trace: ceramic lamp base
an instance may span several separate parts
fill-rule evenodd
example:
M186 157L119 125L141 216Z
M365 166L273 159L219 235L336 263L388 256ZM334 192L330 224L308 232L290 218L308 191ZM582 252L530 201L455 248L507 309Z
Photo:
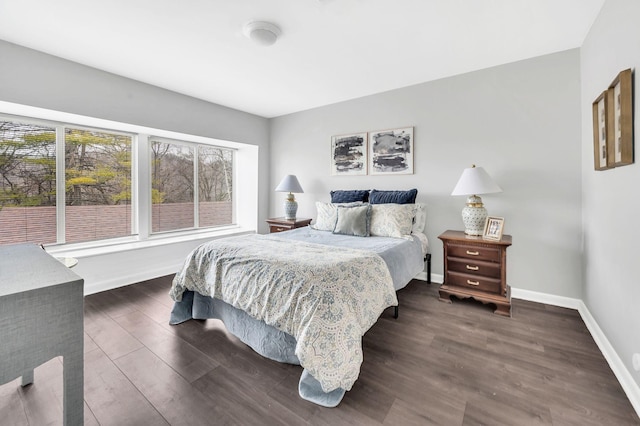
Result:
M479 196L473 195L468 198L467 204L462 211L462 217L465 228L465 234L475 236L482 236L484 231L484 227L487 215L487 210L485 209Z
M286 220L295 220L298 207L297 201L293 200L295 201L286 200L284 203L285 217Z

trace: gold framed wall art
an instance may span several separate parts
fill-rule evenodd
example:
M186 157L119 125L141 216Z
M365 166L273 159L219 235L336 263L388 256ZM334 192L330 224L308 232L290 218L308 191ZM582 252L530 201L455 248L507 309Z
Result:
M611 123L611 112L609 90L604 90L592 104L594 147L594 166L595 170L605 170L614 167L613 162L613 144L611 141L613 133Z
M605 170L634 163L633 107L633 72L630 68L620 72L607 89L599 95L592 105L594 148L594 170Z
M609 101L608 104L611 108L611 115L612 139L608 141L612 143L613 166L617 167L631 164L634 162L633 141L633 103L632 70L628 69L621 71L611 84L608 90Z

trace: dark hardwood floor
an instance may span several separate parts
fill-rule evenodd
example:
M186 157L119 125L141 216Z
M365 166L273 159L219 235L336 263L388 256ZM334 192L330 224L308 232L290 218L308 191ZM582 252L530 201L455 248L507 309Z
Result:
M514 299L512 319L494 315L489 307L466 300L447 304L437 301L437 285L414 281L399 292L400 318L393 320L393 309L388 309L364 338L364 361L358 381L336 409L323 408L300 399L296 390L302 367L277 363L259 356L233 336L216 320L190 321L178 326L167 325L172 302L168 296L171 276L85 297L85 425L276 425L527 425L531 424L576 425L640 425L640 420L576 311ZM17 380L0 387L0 425L53 425L62 423L62 361L56 358L36 369L35 384L22 389Z

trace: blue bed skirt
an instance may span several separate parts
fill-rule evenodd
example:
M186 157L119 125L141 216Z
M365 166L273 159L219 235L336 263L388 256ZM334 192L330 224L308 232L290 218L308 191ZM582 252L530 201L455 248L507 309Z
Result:
M181 302L175 302L170 319L170 324L177 325L191 319L219 319L223 321L227 330L264 357L280 362L299 365L300 363L295 353L296 339L292 336L250 316L245 312L230 305L220 300L191 291L187 291L183 293ZM339 404L346 392L340 388L328 393L323 392L319 382L304 370L301 376L299 384L299 394L304 399L325 407L334 407Z

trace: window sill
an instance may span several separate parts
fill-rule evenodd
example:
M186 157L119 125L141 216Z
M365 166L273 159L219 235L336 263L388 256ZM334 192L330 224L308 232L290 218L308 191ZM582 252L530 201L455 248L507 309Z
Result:
M105 254L129 251L184 242L198 240L208 240L226 237L237 236L256 232L257 230L239 226L231 226L223 229L209 230L203 231L201 230L189 232L154 235L145 240L129 240L109 243L99 246L93 245L77 244L65 246L50 246L45 248L48 253L57 257L66 257L83 258L103 255Z

